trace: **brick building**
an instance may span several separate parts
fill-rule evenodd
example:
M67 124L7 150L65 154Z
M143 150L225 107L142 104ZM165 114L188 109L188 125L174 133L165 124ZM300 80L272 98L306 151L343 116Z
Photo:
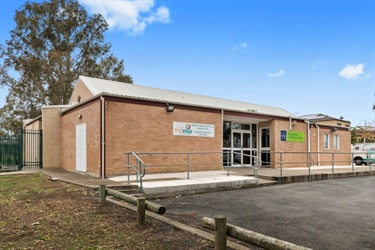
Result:
M357 126L353 128L352 127L353 133L353 137L355 142L358 143L375 142L375 127L366 125L367 126Z
M26 127L33 127L37 123L43 128L43 167L48 168L61 168L71 171L76 171L103 178L109 176L125 174L126 152L150 152L141 157L147 165L157 166L149 170L153 172L161 172L184 171L176 165L187 161L185 152L201 152L190 159L192 171L205 170L222 170L224 165L237 166L249 166L261 163L266 167L279 167L282 162L285 167L305 167L308 161L311 165L330 165L332 153L338 153L335 157L335 161L350 163L350 132L347 127L328 124L320 124L298 117L280 108L185 93L116 82L81 76L78 80L69 105L42 107L42 116L27 123ZM163 155L162 153L182 153Z

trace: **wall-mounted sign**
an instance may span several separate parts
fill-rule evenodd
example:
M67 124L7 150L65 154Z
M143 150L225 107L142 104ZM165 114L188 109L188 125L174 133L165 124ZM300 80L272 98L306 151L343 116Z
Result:
M180 136L188 136L209 137L214 137L214 125L208 124L200 124L184 122L173 122L173 135Z
M304 132L292 131L287 131L281 130L280 133L280 139L281 141L294 142L304 142L305 140L305 134Z
M280 134L280 140L282 141L286 141L287 133L287 131L282 130Z

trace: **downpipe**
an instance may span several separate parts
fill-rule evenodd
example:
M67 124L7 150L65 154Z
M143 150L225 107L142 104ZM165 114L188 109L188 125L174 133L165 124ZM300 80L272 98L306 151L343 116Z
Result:
M308 136L307 140L308 154L308 172L310 175L310 169L311 161L310 163L311 150L310 139L311 141L310 134L311 130L310 129L310 121L305 120L305 122L307 125L307 138Z
M101 116L101 179L105 179L105 100L103 96L100 97L101 103L101 111L102 109Z

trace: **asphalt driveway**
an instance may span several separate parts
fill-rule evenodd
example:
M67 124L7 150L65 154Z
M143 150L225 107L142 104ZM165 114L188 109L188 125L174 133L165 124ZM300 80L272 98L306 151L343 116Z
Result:
M320 181L289 184L239 190L218 192L167 199L158 200L157 203L166 206L167 211L166 215L190 224L200 225L202 216L213 217L217 215L223 215L227 217L227 222L260 233L314 249L375 249L375 175L366 177L361 177Z

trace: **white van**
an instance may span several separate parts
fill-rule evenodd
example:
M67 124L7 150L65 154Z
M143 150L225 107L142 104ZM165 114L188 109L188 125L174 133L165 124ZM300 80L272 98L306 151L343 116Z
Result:
M360 165L370 163L370 164L375 162L375 143L364 143L362 144L356 144L352 145L352 153L353 161L356 165Z

